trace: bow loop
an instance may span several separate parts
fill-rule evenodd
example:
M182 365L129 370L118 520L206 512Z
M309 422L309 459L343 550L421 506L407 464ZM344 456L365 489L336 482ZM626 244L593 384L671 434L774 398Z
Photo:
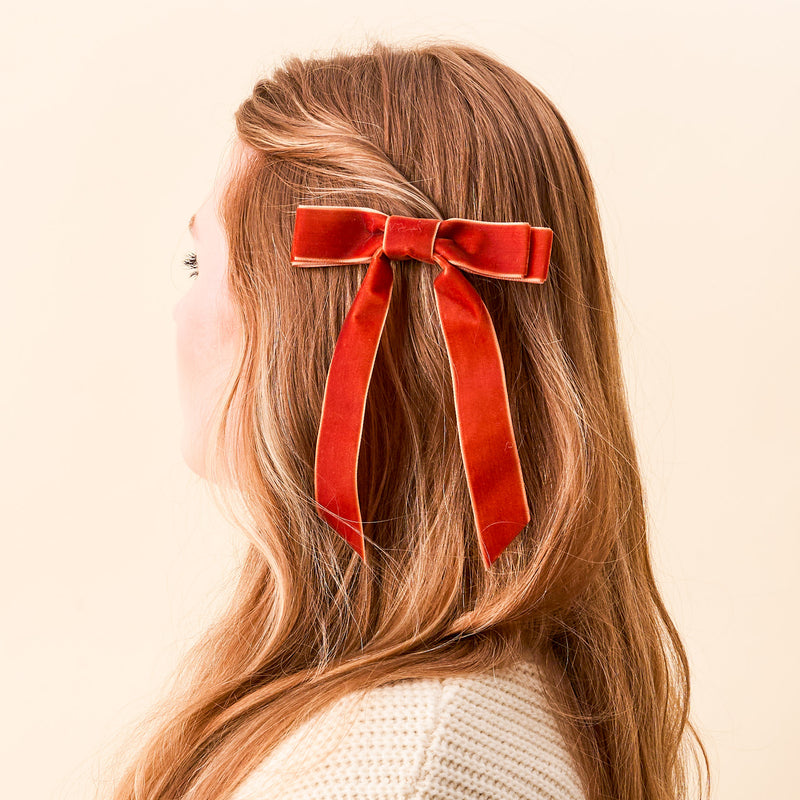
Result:
M386 215L372 209L356 207L324 206L311 206L299 205L296 210L292 246L290 258L293 266L318 266L366 263L383 240Z
M369 263L369 268L339 333L326 383L315 458L315 495L318 513L366 562L356 474L366 399L375 358L389 307L394 275L389 260L414 259L439 265L442 270L433 283L439 317L448 351L460 443L483 563L487 569L530 520L521 468L512 427L503 364L492 320L481 298L459 268L490 277L541 284L547 277L553 230L520 222L502 223L454 218L442 220L389 215L364 207L298 205L291 251L291 264L300 267Z
M508 223L477 221L454 218L442 221L435 247L436 251L454 265L471 272L492 277L513 280L528 280L532 282L541 282L542 264L538 262L531 264L531 241L537 230L526 223Z

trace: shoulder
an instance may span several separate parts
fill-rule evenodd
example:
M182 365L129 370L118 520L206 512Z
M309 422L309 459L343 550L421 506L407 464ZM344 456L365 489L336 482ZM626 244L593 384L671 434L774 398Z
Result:
M580 800L583 796L571 759L543 693L540 673L534 664L526 661L500 672L443 680L435 730L425 747L421 768L415 777L413 800L429 798L501 798L511 800Z
M569 754L544 696L541 675L535 663L526 661L502 670L462 677L407 679L342 698L282 741L236 793L235 800L268 800L270 790L280 790L280 797L290 800L332 800L341 798L371 800L458 800L469 798L492 798L496 800L583 800L583 794Z

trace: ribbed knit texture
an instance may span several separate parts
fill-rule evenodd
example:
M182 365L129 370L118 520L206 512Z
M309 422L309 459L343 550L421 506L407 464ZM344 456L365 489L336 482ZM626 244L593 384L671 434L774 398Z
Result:
M571 759L541 690L541 675L536 664L526 661L502 670L468 677L409 679L343 697L326 710L306 721L278 745L236 791L236 800L429 800L585 800Z

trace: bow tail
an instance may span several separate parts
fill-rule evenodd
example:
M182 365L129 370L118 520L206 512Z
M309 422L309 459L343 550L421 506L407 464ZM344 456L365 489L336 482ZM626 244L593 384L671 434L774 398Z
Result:
M357 489L357 469L366 400L374 363L390 302L393 282L392 267L379 249L373 256L366 274L339 333L327 377L315 456L315 495L318 515L346 540L365 562L364 536Z
M448 351L452 378L459 437L483 562L487 569L531 519L510 414L503 363L491 317L479 294L459 270L436 253L435 260L443 269L433 282L438 311Z

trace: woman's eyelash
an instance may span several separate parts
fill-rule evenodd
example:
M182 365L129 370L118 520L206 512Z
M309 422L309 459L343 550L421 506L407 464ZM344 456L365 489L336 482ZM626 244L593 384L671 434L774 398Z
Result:
M184 257L183 263L190 271L190 277L196 277L198 273L197 264L197 256L195 252L190 252Z

